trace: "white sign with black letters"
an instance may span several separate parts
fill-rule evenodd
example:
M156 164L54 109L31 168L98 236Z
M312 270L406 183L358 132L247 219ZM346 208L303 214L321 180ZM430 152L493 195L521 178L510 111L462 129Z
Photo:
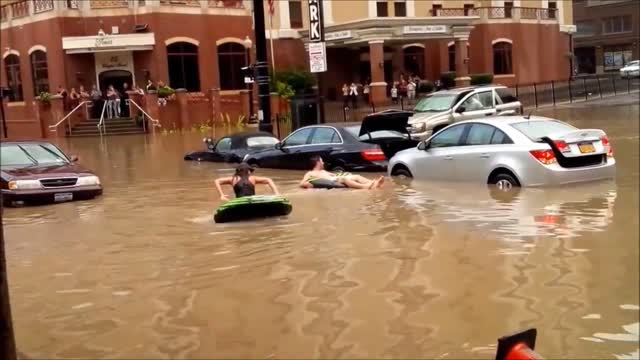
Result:
M323 72L327 71L326 51L325 42L315 42L313 43L309 43L309 49L310 71L313 73Z
M403 34L418 34L439 33L447 33L447 25L414 25L412 26L403 26Z
M323 31L324 27L322 21L321 7L320 0L309 0L309 20L310 24L309 29L309 36L310 42L319 42L324 41Z

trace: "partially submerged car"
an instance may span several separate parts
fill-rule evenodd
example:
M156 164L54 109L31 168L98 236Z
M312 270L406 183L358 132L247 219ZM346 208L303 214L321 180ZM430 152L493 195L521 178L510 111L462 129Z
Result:
M398 151L416 146L418 141L411 138L407 130L407 122L412 112L389 110L369 115L360 123L331 123L307 126L296 130L287 137L273 149L256 152L247 155L244 160L254 166L260 167L290 169L309 169L311 156L323 156L327 169L335 171L385 171L388 163L388 159Z
M445 181L464 181L494 184L503 189L508 189L518 186L542 186L567 184L613 178L615 174L615 161L611 145L605 132L598 129L579 129L558 120L537 116L506 116L464 121L445 128L414 148L399 152L390 161L388 174L428 180Z
M267 149L272 149L280 140L272 134L267 132L243 132L223 137L216 141L210 138L205 138L203 142L207 145L207 150L190 152L184 156L184 160L201 161L240 163L244 157L251 152Z
M4 204L9 206L36 203L62 202L80 199L89 199L101 195L103 190L100 180L95 174L77 164L77 156L68 157L56 146L48 142L40 141L26 141L22 142L3 142L0 146L0 185Z
M621 78L635 78L640 77L640 60L636 60L628 63L622 68L619 70Z

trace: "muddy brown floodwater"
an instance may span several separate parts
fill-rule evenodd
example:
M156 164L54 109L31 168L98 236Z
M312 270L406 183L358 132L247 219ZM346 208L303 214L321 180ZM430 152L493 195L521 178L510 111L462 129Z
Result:
M532 326L539 330L537 350L547 358L638 358L639 274L638 245L639 109L636 96L614 105L607 102L541 111L582 127L603 128L610 136L619 166L616 181L551 189L525 189L511 196L500 195L481 185L406 183L390 183L379 191L300 191L295 185L303 173L260 169L258 173L273 177L295 207L289 218L217 226L212 220L212 211L220 203L212 185L213 177L231 173L230 165L183 162L184 152L202 147L200 134L120 137L62 140L60 146L99 173L105 186L105 196L92 201L5 210L5 230L12 305L18 349L30 358L494 358L497 337Z

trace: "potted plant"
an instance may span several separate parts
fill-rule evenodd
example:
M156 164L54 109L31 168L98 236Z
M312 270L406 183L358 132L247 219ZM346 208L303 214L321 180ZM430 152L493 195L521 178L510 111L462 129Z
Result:
M37 99L41 102L43 106L47 108L50 107L51 103L51 95L50 93L46 91L42 91L37 97Z

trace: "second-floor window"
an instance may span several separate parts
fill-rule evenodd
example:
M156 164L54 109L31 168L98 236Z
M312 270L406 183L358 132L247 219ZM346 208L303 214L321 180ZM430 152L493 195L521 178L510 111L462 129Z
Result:
M557 2L548 2L548 18L551 19L556 19L557 17Z
M376 6L377 16L380 17L388 17L388 5L387 0L379 0L376 2Z
M504 2L504 12L505 18L511 18L512 16L512 10L514 5L513 2Z
M629 32L632 30L631 17L629 14L624 16L619 16L604 18L602 24L602 33L605 34L620 33L625 32Z
M394 3L394 16L399 17L403 17L407 16L406 6L406 2L403 0L395 0Z
M439 10L443 9L441 4L433 4L432 7L432 16L438 16Z
M465 16L469 16L474 15L474 4L464 4L464 14Z
M576 33L576 37L587 36L592 36L596 34L595 29L593 21L587 20L585 21L577 21L576 24L577 29Z
M300 0L289 0L289 5L290 27L294 29L301 28L303 27L302 9L302 5Z

